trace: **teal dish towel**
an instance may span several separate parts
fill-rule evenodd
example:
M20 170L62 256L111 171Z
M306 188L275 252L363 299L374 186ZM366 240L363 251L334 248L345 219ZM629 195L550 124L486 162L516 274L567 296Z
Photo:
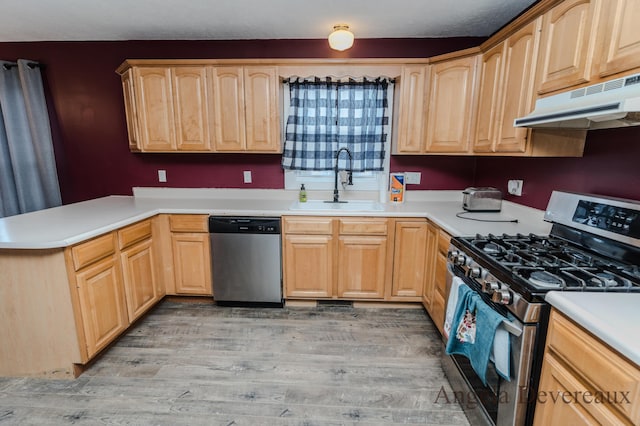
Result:
M469 359L474 370L484 384L486 385L486 372L493 346L494 337L498 327L505 318L494 310L483 301L481 297L467 286L458 286L458 301L446 347L446 354L457 354L465 356Z

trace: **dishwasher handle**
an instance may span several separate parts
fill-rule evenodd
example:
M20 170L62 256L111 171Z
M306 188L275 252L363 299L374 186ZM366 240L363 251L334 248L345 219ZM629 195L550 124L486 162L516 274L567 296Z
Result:
M257 234L281 234L280 217L237 217L223 216L219 217L213 216L209 216L209 233L234 233Z

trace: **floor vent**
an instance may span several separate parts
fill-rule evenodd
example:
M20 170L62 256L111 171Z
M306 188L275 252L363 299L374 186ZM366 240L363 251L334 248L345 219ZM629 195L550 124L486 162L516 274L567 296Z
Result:
M353 305L353 301L335 300L320 300L317 302L318 306L323 306L342 307L352 307Z

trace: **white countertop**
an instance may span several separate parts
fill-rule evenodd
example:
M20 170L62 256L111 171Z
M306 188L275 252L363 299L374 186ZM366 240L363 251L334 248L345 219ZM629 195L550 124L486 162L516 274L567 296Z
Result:
M546 294L545 300L555 308L580 325L624 356L640 367L640 293L608 293L552 291Z
M453 236L461 236L492 233L497 234L533 233L547 235L551 225L542 220L544 212L503 200L502 212L497 213L467 213L467 217L483 220L518 220L518 223L484 222L459 218L455 215L463 211L461 205L461 191L414 191L404 204L385 203L380 211L289 210L297 195L297 191L273 190L226 190L204 189L200 190L155 188L141 188L134 192L135 196L111 196L0 219L0 249L44 249L65 247L83 241L160 213L259 216L305 215L347 216L418 217L427 217ZM309 199L323 199L327 194L310 192Z
M308 215L338 216L426 217L453 236L468 236L478 234L548 234L552 225L543 221L543 211L504 201L500 213L466 213L467 217L483 220L518 220L518 222L488 222L463 219L455 216L463 211L461 191L410 191L404 204L383 204L383 210L367 212L358 211L304 210L289 210L297 196L297 191L273 190L134 188L134 196L112 196L0 219L0 249L44 249L63 248L161 213L176 214L200 214L257 216ZM640 365L640 340L629 336L638 336L640 294L549 292L546 298L551 304L628 358ZM330 194L309 192L309 199L329 199Z

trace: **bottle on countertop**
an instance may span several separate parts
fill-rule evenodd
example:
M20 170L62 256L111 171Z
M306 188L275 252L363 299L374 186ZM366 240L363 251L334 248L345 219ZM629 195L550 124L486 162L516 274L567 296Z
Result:
M307 193L304 184L302 184L300 189L299 196L299 202L306 202L307 200Z

